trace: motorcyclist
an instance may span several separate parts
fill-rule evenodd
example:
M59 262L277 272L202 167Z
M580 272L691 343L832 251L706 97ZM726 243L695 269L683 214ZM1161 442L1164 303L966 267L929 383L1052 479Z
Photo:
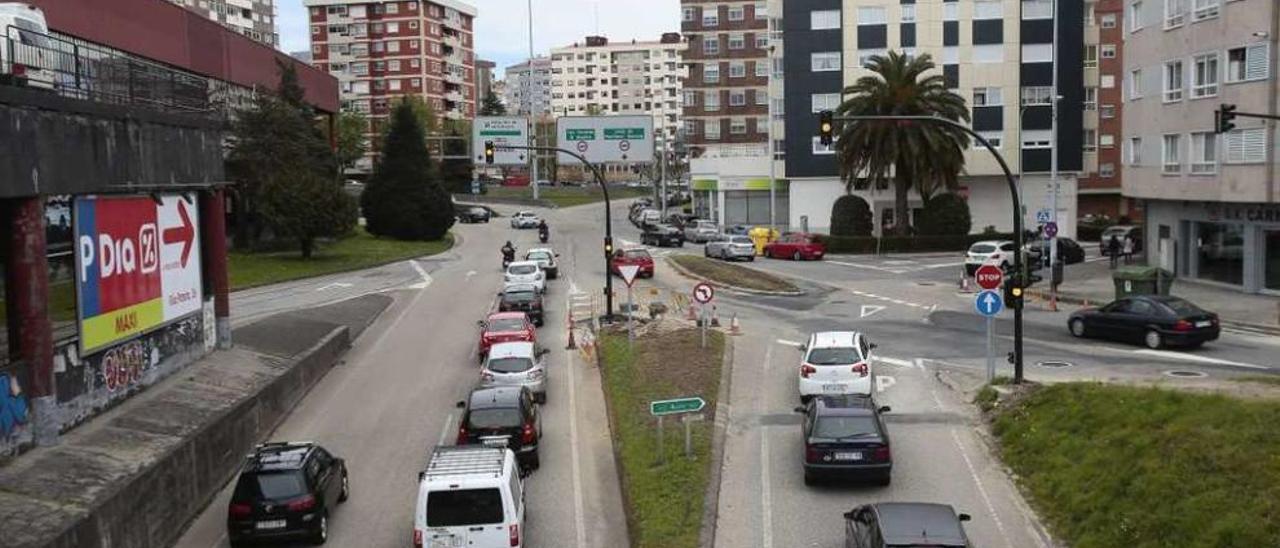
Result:
M515 255L516 250L514 246L510 241L506 241L504 245L501 250L503 257L504 265L514 261Z
M544 242L548 239L549 235L549 227L544 219L539 221L538 230L540 239Z

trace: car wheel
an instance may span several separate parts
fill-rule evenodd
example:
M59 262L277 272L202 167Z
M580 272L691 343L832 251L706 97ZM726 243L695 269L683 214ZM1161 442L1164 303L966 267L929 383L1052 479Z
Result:
M342 478L342 488L337 502L344 502L348 500L350 495L349 478L348 473L344 470Z
M704 247L704 257L706 258L710 258L711 256L710 252L708 248Z
M324 545L327 541L327 513L322 513L313 535L311 544L316 545Z
M547 399L547 394L545 392L535 395L535 402L541 404L545 404Z
M534 451L530 456L527 461L527 465L529 469L534 470L540 468L540 457L538 452Z
M542 327L544 324L544 320L542 316L538 316L534 321L535 325L538 327Z
M1158 349L1163 346L1163 342L1161 334L1154 330L1148 330L1144 337L1144 342L1147 347L1151 349Z
M797 251L793 253L792 259L796 261L800 261L802 260L802 256L800 252L798 251Z
M1085 323L1083 319L1078 318L1070 320L1069 329L1072 335L1078 338L1082 338L1086 336L1087 331Z
M754 256L751 256L747 258L748 262L754 262L755 258Z
M891 483L891 473L886 473L876 479L876 484L880 486L889 486Z
M815 485L816 481L814 477L810 473L806 471L803 478L804 485L811 486Z

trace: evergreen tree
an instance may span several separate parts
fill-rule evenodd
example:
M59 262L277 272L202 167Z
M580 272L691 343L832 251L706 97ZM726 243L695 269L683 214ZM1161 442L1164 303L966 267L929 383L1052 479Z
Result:
M392 112L386 137L372 177L361 197L361 204L369 233L405 240L437 240L445 235L455 220L451 197L441 186L438 168L429 156L425 141L425 131L411 101L401 100Z
M456 124L448 133L449 138L443 141L442 149L444 154L448 156L461 156L462 158L443 159L441 163L442 179L441 183L447 192L456 193L469 193L473 167L473 163L469 156L468 143L464 136L470 134L470 129L463 124Z
M483 98L480 111L480 115L485 116L502 116L507 114L506 106L496 94L491 91Z
M313 256L315 239L325 237L340 237L348 235L356 225L358 212L355 200L341 188L341 184L306 168L295 168L273 173L268 176L262 189L261 210L269 225L277 235L291 238L297 241L302 258L309 259Z

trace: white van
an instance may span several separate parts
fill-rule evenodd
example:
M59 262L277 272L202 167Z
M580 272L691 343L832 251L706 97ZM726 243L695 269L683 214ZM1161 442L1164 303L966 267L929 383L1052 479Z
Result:
M419 473L419 488L414 519L414 547L419 548L497 548L522 547L525 511L522 478L513 452L506 448L478 446L441 446L435 448L427 469Z
M0 80L17 80L29 86L53 89L56 80L54 70L47 70L55 65L58 54L47 36L49 32L43 12L38 6L22 3L0 3Z

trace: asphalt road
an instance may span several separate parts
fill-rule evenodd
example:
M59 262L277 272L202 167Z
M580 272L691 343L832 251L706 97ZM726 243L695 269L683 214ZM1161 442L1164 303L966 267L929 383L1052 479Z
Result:
M274 311L329 302L369 292L387 292L397 300L356 342L344 362L328 374L277 429L274 440L315 440L349 461L353 497L330 517L331 546L398 547L411 545L416 479L434 444L452 444L459 415L454 403L464 398L477 379L475 322L489 312L501 283L499 247L509 238L523 250L536 243L536 231L512 231L502 218L488 225L458 225L464 243L446 256L237 294L233 302L233 320L247 321ZM597 258L599 246L574 246L571 239L562 243L561 280L551 282L547 297L548 322L539 332L540 341L550 350L548 402L544 405L541 468L528 479L526 541L530 547L567 547L626 546L625 521L610 444L598 371L566 350L565 303L576 276L602 278L603 261L584 261L588 249ZM199 548L226 546L225 517L230 485L191 526L176 546ZM568 209L558 214L568 219L584 216Z

